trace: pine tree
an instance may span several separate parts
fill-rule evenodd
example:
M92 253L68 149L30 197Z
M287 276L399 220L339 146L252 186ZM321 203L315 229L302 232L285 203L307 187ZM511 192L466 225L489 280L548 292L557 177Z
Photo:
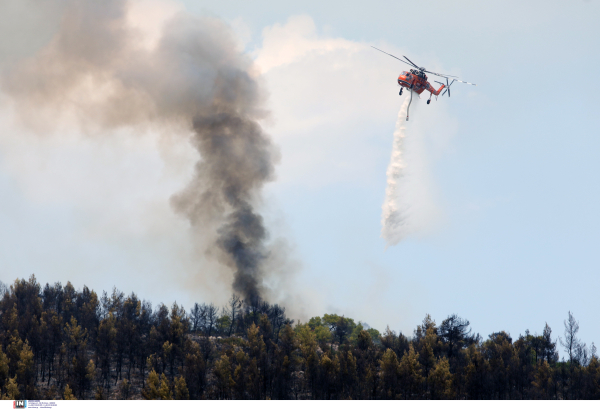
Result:
M362 350L365 351L373 347L373 341L371 336L368 331L365 330L361 330L358 335L357 338L357 347Z
M117 333L116 327L116 319L113 313L111 311L107 317L100 322L97 333L96 350L96 357L100 370L103 387L107 388L110 387L109 378L111 357L116 346L115 341Z
M96 367L93 361L93 360L90 359L86 367L86 371L84 387L84 395L88 390L93 389L96 377ZM99 389L103 389L100 384Z
M20 398L20 394L17 382L17 377L16 375L12 378L8 378L8 380L6 383L6 394L2 395L2 400L15 400Z
M586 377L584 399L592 399L596 400L600 399L600 363L594 352L586 369L585 379Z
M443 357L438 359L433 369L430 373L428 382L430 389L432 399L450 399L454 397L452 386L453 376L450 371L450 366L447 357Z
M172 398L171 391L171 387L168 379L165 373L161 374L160 380L159 395L161 400L171 400Z
M50 384L50 380L53 376L57 377L55 372L55 358L58 351L59 353L63 340L64 335L62 318L56 311L51 309L48 312L47 326L48 324L48 345L47 343L48 353L47 357L48 363L48 385ZM47 286L47 290L51 287Z
M552 386L553 382L552 377L552 370L547 361L543 361L540 365L537 366L537 370L535 374L535 379L532 383L534 388L533 392L535 397L539 399L550 399L553 397L550 393Z
M246 399L247 391L251 386L248 379L247 370L247 366L249 361L249 357L245 352L240 350L235 356L235 360L237 364L234 370L233 378L235 383L235 399Z
M581 345L581 341L577 338L577 334L579 330L579 322L575 320L573 315L569 310L568 315L568 320L564 320L564 340L559 337L560 343L564 348L569 357L569 362L573 362L576 357L577 357L576 353Z
M222 355L220 359L215 362L214 370L214 374L216 378L216 385L219 399L229 399L231 396L231 389L236 385L231 375L231 368L230 361L227 355Z
M552 342L552 331L546 322L543 332L542 339L543 339L542 343L541 350L542 359L546 359L547 363L555 363L558 359L558 354L556 350L556 342Z
M443 321L439 329L439 334L445 343L447 349L447 353L452 365L452 358L458 355L458 351L464 347L467 342L470 335L470 331L468 328L470 324L469 321L461 318L455 314L453 314Z
M339 353L340 371L340 380L342 392L341 399L352 399L360 397L358 388L359 382L357 368L357 360L350 350Z
M12 331L9 345L8 345L6 354L8 358L9 374L11 375L15 375L18 369L18 365L23 347L23 342L19 335L18 331L16 329ZM16 311L16 307L14 310Z
M189 393L185 380L183 376L180 376L175 379L174 388L174 399L179 400L189 400Z
M304 381L306 384L304 388L310 391L314 396L316 386L318 361L317 348L317 341L315 332L310 327L308 324L296 326L296 331L299 342L299 346L301 354L301 366L304 372Z
M395 399L400 397L398 393L398 384L400 369L400 364L394 351L388 348L383 355L381 360L379 362L381 370L380 385L381 394L384 399Z
M463 379L461 380L465 385L466 399L483 399L488 388L489 363L479 349L473 344L468 347L468 348L465 354L466 366L464 369Z
M120 321L117 326L117 333L120 333L119 341L123 345L124 351L123 356L127 357L127 378L130 379L132 370L135 366L138 355L138 350L143 350L142 343L143 343L141 323L142 306L141 302L133 292L132 294L125 299L122 306L122 311L120 314Z
M271 364L274 372L273 381L274 398L279 399L288 399L292 388L292 374L295 370L297 360L295 354L297 347L296 337L291 325L287 324L280 332L279 342L275 346L273 361Z
M512 345L512 339L504 330L490 335L489 339L483 343L483 349L488 360L489 366L489 370L491 374L490 383L486 388L486 392L489 393L489 397L495 399L506 399L510 397L508 394L510 390L511 364L515 355L515 351Z
M429 374L430 372L436 364L436 359L434 353L434 349L438 350L438 337L436 332L435 323L428 314L424 322L424 328L427 324L427 328L425 331L425 336L422 337L419 343L420 347L419 354L419 361L423 369L423 373L426 384L426 392L429 388L428 381Z
M185 316L185 310L181 307L174 303L171 309L169 335L169 340L171 344L171 350L169 356L170 374L172 380L174 377L174 369L177 361L183 361L183 354L186 336L185 335L189 329L189 324Z
M66 345L66 355L67 359L65 363L67 371L67 376L71 384L75 389L77 396L82 397L85 392L87 363L86 355L87 349L87 331L79 325L77 319L72 314L69 322L65 324Z
M147 379L145 383L145 386L142 391L142 396L147 400L156 400L161 398L160 389L160 381L159 376L153 368L149 374Z
M421 364L419 362L419 354L415 352L412 344L410 344L408 354L405 354L400 361L399 372L402 388L404 392L402 396L406 399L419 399L421 396L421 388L423 380Z
M248 338L249 350L248 354L251 360L250 365L249 372L252 384L252 391L253 399L260 399L265 396L266 388L266 379L267 353L267 349L263 337L260 333L260 328L253 323L248 329L247 334Z
M1 343L0 345L0 392L4 389L8 380L9 374L9 364L7 355L3 352Z
M184 375L191 399L200 399L203 395L206 383L206 363L204 359L203 354L198 343L192 341L187 343L186 348L186 356L184 362Z
M65 387L63 395L64 400L77 400L77 399L74 395L69 385L67 384Z
M5 328L7 332L14 333L16 330L18 335L19 323L19 313L17 308L17 304L16 302L12 304L11 312L7 312L6 316L3 319Z
M35 397L36 393L35 386L35 376L34 355L27 340L26 340L22 347L18 363L17 377L20 388L26 398Z
M174 355L173 344L167 340L163 343L162 348L162 361L166 363L170 363L171 367L171 371L170 372L173 376Z

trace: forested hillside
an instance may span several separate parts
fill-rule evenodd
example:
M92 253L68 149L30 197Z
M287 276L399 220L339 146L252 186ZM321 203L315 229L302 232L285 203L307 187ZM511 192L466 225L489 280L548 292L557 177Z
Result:
M452 314L438 324L428 314L412 334L398 334L388 328L382 333L350 318L331 314L312 318L306 323L295 322L285 316L285 309L259 300L242 300L234 295L226 307L197 303L188 311L174 303L170 308L163 304L154 307L134 294L126 295L117 290L100 296L85 286L80 292L69 283L42 286L33 276L28 280L17 280L10 287L0 286L0 392L3 399L381 399L600 399L600 367L594 345L589 349L577 339L578 323L569 312L560 344L547 324L537 336L527 331L518 337L499 331L484 339L471 331L469 321ZM559 361L558 348L562 347L564 358Z

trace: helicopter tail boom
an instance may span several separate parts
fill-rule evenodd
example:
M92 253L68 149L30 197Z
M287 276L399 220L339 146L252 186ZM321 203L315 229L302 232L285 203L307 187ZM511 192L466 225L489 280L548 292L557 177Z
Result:
M428 88L427 90L432 94L436 96L438 96L443 89L446 88L446 85L442 84L440 88L438 89L437 90L430 85L428 83Z

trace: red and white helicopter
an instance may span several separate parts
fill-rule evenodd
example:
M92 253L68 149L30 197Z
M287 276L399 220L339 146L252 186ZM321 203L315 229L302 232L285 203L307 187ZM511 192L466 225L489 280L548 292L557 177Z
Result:
M398 78L398 83L401 87L398 95L402 95L403 89L406 88L419 94L425 91L430 91L430 96L426 104L430 104L433 95L438 96L442 90L447 89L443 92L442 96L447 93L450 98L450 86L456 81L467 84L476 86L476 84L471 83L460 80L455 76L436 73L427 70L423 67L420 67L415 64L407 57L403 56L407 61L404 60L375 47L371 46L373 48L379 51L414 67L415 68L408 71L403 71ZM446 84L436 81L434 81L442 85L437 91L427 80L426 72L446 79ZM409 119L408 110L412 101L412 91L411 93L411 97L407 111L407 120ZM452 82L448 81L452 78Z

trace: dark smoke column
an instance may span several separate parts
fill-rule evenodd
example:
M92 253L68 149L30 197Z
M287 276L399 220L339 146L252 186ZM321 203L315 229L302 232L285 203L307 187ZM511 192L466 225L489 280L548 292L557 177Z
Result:
M240 49L230 28L215 17L195 17L183 12L176 13L160 26L156 40L148 42L129 17L134 2L129 0L68 0L60 3L60 20L55 33L36 54L7 64L0 57L0 91L9 98L22 121L43 134L50 133L61 120L78 126L82 132L101 137L124 127L131 134L154 129L170 136L169 143L184 143L179 137L192 133L191 143L201 156L189 185L171 199L174 209L189 219L195 233L196 247L204 257L215 258L233 272L233 290L250 299L262 295L267 260L281 260L279 253L270 254L266 242L268 238L263 219L257 211L264 183L274 178L274 164L278 159L278 152L260 127L259 121L265 117L264 96L258 77L252 75L253 60Z
M215 96L215 104L206 112L198 114L193 120L193 142L202 158L196 167L194 180L182 193L173 198L173 206L189 218L195 228L202 229L202 222L209 214L222 220L217 230L216 246L221 253L219 258L234 269L233 289L249 300L261 297L261 283L264 271L262 264L269 254L264 243L267 238L267 233L262 216L253 208L253 203L259 199L262 185L274 177L273 162L277 155L271 141L254 118L244 113L244 106L240 106L241 100L246 104L260 104L258 100L240 99L237 95L257 95L255 82L245 71L228 72L222 86Z

